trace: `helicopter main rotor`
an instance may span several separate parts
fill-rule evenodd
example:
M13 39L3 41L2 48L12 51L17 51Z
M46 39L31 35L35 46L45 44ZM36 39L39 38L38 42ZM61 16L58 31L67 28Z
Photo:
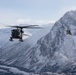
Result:
M38 26L40 25L29 25L27 26L7 26L9 27L20 28L21 29L25 28L32 29L38 29L43 28Z

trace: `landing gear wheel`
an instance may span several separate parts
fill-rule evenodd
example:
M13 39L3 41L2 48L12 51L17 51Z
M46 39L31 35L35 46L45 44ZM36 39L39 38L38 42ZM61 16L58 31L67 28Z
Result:
M19 41L23 42L22 36L21 38L20 36Z
M23 42L22 38L21 40L20 38L19 41Z
M13 41L12 37L10 37L9 41Z

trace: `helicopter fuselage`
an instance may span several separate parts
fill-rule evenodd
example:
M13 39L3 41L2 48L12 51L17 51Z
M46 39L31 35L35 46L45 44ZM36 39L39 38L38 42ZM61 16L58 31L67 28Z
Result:
M19 29L13 29L12 31L11 29L11 34L10 41L13 41L13 39L20 39L18 40L22 41L22 35L23 31Z

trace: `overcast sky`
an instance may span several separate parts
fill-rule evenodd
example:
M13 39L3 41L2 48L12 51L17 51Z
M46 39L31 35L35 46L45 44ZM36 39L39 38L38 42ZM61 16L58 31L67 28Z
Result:
M76 8L76 0L0 0L0 23L9 24L18 24L22 23L31 24L44 24L51 23L56 21L62 17L64 13L70 10L75 10Z

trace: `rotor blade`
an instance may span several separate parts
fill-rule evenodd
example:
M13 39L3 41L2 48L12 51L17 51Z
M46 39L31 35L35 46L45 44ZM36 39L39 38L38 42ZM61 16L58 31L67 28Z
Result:
M42 29L42 27L25 27L23 28L32 29Z
M24 26L40 26L38 25L29 25L23 24L20 24L18 25L23 27Z
M29 25L27 26L7 26L10 27L21 28L26 28L35 27L39 25Z
M29 25L27 26L19 26L22 28L29 28L34 27L38 27L38 25Z

